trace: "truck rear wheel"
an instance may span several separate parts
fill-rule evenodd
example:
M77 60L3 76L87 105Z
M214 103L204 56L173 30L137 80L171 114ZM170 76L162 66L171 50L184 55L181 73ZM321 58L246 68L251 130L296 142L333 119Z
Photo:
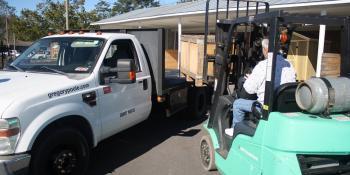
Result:
M204 116L207 111L207 92L205 87L193 87L189 92L189 104L188 104L191 116L191 118L195 118L194 119Z
M208 135L204 135L206 136L203 136L200 142L200 156L203 168L208 171L216 170L215 160L214 149L212 142L209 136Z
M78 175L85 174L89 161L90 150L87 141L83 135L77 130L72 128L56 128L56 130L53 130L44 136L33 146L32 157L30 168L30 174L41 175Z

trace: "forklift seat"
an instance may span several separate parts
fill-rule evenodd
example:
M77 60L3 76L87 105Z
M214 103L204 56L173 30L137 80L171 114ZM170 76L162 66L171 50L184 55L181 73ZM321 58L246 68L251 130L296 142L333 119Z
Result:
M280 86L278 88L275 92L275 100L273 106L273 111L284 112L298 112L302 110L298 107L298 106L295 99L295 93L298 83L294 82L295 83L287 83ZM245 118L245 120L241 122L236 124L233 138L240 134L248 135L249 136L254 136L258 121L255 121L257 117L255 117L252 111L251 113L246 113Z
M272 111L285 112L297 112L301 111L296 102L295 96L295 92L298 85L297 81L292 83L287 83L280 86L279 86L275 92L275 98L274 103L272 109Z

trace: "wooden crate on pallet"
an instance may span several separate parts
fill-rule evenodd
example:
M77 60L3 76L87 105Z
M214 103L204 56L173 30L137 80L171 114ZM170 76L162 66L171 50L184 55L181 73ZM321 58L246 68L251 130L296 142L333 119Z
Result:
M331 76L336 77L340 76L340 65L341 63L340 54L332 53L324 53L322 56L321 72L321 76Z
M291 42L289 48L288 57L287 57L293 66L296 72L297 76L297 80L302 81L306 80L316 75L317 59L318 45L318 41L319 40L310 38L295 32L293 32L293 34ZM331 51L331 41L325 41L324 45L324 49L326 53ZM327 69L329 68L323 67L322 67L321 72L323 69Z
M187 80L191 80L195 81L195 85L199 87L204 85L203 69L204 59L204 36L202 35L183 35L181 39L181 58L180 67L181 73L183 73L187 78ZM209 36L208 41L207 54L213 56L215 53L215 37L213 36ZM213 76L213 63L209 62L208 64L207 73L208 76Z
M167 49L165 51L165 69L168 70L174 70L178 69L178 52L177 50Z

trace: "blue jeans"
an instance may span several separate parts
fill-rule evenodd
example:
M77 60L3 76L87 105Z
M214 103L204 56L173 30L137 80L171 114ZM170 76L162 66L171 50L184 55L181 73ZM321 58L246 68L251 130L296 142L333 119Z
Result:
M244 120L245 113L250 112L252 112L252 105L255 101L256 100L239 99L238 99L234 101L233 106L233 115L232 128L234 128L235 124L240 122Z

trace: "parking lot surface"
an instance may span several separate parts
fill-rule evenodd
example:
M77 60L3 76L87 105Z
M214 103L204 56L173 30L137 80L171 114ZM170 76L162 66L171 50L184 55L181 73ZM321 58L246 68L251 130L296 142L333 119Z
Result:
M182 113L176 116L170 118L158 117L152 118L140 124L110 138L100 143L97 148L93 150L89 168L88 175L102 175L106 174L111 175L217 175L217 172L208 172L203 169L201 165L199 151L199 143L201 138L204 133L202 129L202 124L206 118L191 120L187 119L186 113Z

